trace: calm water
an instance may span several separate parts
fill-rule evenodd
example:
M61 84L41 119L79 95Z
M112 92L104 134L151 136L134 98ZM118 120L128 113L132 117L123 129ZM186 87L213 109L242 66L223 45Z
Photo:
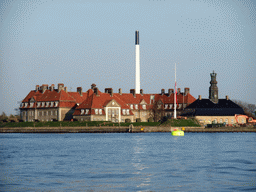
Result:
M185 137L175 137L168 133L150 133L136 134L122 133L88 134L0 134L0 191L256 191L256 133L185 133Z

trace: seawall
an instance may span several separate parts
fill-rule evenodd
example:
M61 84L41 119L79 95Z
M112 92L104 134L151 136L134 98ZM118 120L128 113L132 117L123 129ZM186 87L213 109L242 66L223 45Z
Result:
M170 132L174 130L175 129L181 130L181 127L135 127L131 128L127 127L13 127L9 128L3 127L5 128L0 128L0 133L139 133L160 132ZM207 133L228 132L256 132L256 128L250 128L244 127L236 128L232 127L216 128L201 128L187 127L183 127L185 128L184 132L186 133L190 132L197 133Z

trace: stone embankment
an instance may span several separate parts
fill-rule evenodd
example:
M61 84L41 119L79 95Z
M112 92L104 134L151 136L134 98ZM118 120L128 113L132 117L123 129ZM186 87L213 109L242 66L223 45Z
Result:
M179 127L160 127L162 126L154 127L135 127L131 126L129 127L24 127L4 128L0 128L0 133L139 133L160 132L170 132L174 130L175 129L180 130L183 128ZM199 133L206 133L227 132L256 132L256 128L250 128L244 127L236 128L232 127L216 128L205 128L201 127L197 128L193 127L184 127L184 132L186 133L190 132Z

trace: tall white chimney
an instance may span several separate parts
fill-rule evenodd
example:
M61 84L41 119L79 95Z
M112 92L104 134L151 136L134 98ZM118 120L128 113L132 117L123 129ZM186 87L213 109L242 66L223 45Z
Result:
M140 94L140 54L139 39L139 31L135 31L135 53L136 67L135 82L135 92L136 94Z

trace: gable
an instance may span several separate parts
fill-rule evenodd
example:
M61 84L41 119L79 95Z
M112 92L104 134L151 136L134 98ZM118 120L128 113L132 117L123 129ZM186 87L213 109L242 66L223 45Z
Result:
M113 99L105 105L107 106L105 107L121 107L121 105L120 104L116 102L117 101Z
M143 104L147 104L145 100L143 98L140 103L142 105Z

